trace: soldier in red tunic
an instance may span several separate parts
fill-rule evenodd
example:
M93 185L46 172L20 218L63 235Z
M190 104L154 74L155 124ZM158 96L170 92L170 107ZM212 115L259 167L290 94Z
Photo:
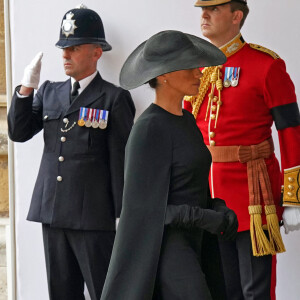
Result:
M220 241L220 246L229 300L241 299L264 300L275 299L275 273L272 269L272 255L285 251L279 228L279 222L282 218L283 208L280 204L283 177L274 152L271 130L274 121L278 131L281 155L281 167L285 170L283 206L287 206L285 210L284 217L286 231L297 229L300 223L299 211L300 205L299 179L300 151L300 117L293 83L287 73L284 61L274 52L261 46L246 43L241 35L240 30L249 11L246 0L198 0L195 6L202 7L201 26L202 34L227 55L227 61L223 66L204 68L198 95L191 97L185 97L185 108L192 112L212 155L213 162L210 177L211 196L224 199L227 205L237 213L239 224L239 232L236 241Z

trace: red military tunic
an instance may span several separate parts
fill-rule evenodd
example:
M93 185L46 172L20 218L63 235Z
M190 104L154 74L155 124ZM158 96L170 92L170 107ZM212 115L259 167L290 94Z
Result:
M294 86L286 70L285 63L273 52L262 47L258 50L243 41L239 34L235 39L220 49L227 55L227 61L221 69L220 77L224 84L224 79L226 67L240 67L237 87L223 87L220 93L221 99L217 98L210 105L206 122L205 118L208 104L208 97L211 87L207 91L196 117L196 122L202 133L206 144L211 146L256 145L270 138L272 133L271 129L274 119L274 115L282 115L287 119L287 111L297 109L297 103ZM250 230L250 218L248 210L249 200L247 165L236 160L236 162L216 162L212 164L210 181L212 196L224 199L228 207L234 210L238 217L240 231ZM280 145L282 169L289 168L300 165L300 124L297 120L292 125L280 126L278 131ZM279 164L274 153L269 158L265 159L277 212L278 218L281 219L282 211L280 204L282 178ZM193 100L184 102L184 107L193 112ZM218 117L216 117L218 99L222 101ZM218 89L214 89L214 95L219 97ZM263 212L262 216L263 224L267 223ZM201 85L206 83L202 81L199 90L201 92ZM278 120L279 125L283 122Z

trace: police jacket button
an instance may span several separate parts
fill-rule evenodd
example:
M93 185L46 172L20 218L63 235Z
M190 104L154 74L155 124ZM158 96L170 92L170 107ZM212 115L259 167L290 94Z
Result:
M62 136L60 140L62 141L60 142L65 142L66 141L66 137Z
M69 122L68 118L64 118L63 121L63 123L67 124Z
M62 181L62 177L61 176L57 176L57 181L61 182Z
M44 120L47 120L48 119L48 115L45 115L44 118Z
M65 161L64 160L64 157L62 156L61 156L57 159L61 162Z

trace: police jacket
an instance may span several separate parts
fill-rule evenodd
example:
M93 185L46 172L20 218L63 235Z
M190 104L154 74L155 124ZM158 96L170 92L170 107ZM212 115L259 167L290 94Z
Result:
M27 220L49 224L53 227L88 230L115 230L115 218L120 216L123 186L124 158L125 145L132 126L135 113L135 108L130 93L104 80L98 74L92 81L70 105L70 97L71 83L70 79L64 82L55 82L45 81L34 97L20 98L14 93L8 116L9 137L16 142L24 142L30 139L40 131L44 129L44 149L39 171L34 189ZM108 111L107 124L106 128L78 126L80 108L90 108Z

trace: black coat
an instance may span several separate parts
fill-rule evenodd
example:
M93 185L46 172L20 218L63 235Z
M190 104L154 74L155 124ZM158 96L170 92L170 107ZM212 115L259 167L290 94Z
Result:
M98 73L93 80L70 106L70 79L64 82L54 82L46 81L40 88L34 98L31 96L25 99L19 98L14 94L8 116L9 137L16 142L24 142L30 139L41 130L44 129L44 149L39 172L35 186L28 216L28 220L50 224L54 227L74 229L93 230L115 230L115 218L120 216L122 198L125 145L132 126L135 113L135 108L130 93L105 81ZM80 107L103 109L109 111L107 129L81 127L77 124ZM58 175L62 177L62 181L57 180ZM59 162L59 157L63 157L63 161ZM64 123L67 117L68 123Z
M168 204L187 204L204 208L209 208L208 186L208 175L210 164L210 153L204 144L202 136L192 115L184 110L184 117L175 116L152 104L139 118L133 128L126 146L125 165L125 180L123 196L123 207L108 271L102 294L101 300L159 300L162 296L156 291L159 272L162 247L165 242L164 238L165 230L165 216ZM196 247L200 254L201 267L206 277L207 285L211 291L212 299L220 300L225 299L224 277L222 273L217 238L200 229L192 239L199 241ZM180 248L191 249L191 242L183 244L177 244L175 250ZM189 278L183 277L183 286L190 286ZM184 298L199 300L190 294ZM174 285L179 284L180 280L174 280ZM186 266L191 266L188 261ZM201 249L197 247L202 244ZM175 275L170 272L170 276Z

